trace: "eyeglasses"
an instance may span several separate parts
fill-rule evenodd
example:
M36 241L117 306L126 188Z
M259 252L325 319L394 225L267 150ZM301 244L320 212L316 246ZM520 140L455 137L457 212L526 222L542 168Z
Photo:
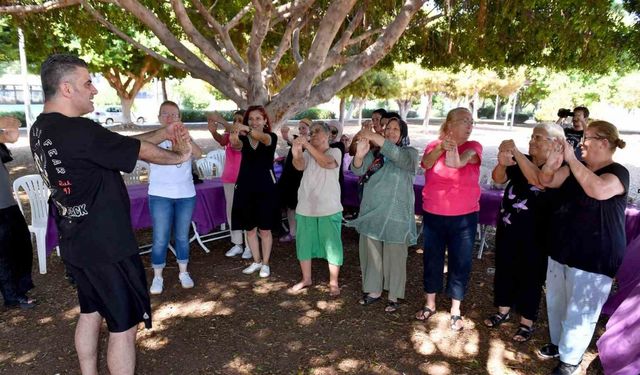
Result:
M551 141L552 139L552 137L547 137L537 134L533 135L532 135L530 139L536 142L547 140L545 141Z
M331 134L336 135L338 134L338 130L336 129L331 129Z
M585 143L588 140L594 139L597 140L601 140L606 139L605 137L597 136L584 136L583 138L583 142L581 143Z
M160 117L173 118L179 118L180 115L175 113L171 113L161 112L160 115Z

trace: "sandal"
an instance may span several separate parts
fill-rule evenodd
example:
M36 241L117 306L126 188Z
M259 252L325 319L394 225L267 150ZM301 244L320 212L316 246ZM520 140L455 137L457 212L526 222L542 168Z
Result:
M365 296L364 294L361 300L359 300L359 304L363 306L366 306L374 303L380 300L381 298L381 296L375 297L371 297L370 295L366 294Z
M533 332L534 331L533 326L528 326L524 324L520 324L515 334L512 339L517 342L525 342L531 339Z
M400 303L396 301L393 301L389 300L386 305L385 310L385 312L390 313L392 313L398 310L400 306Z
M484 323L487 327L494 328L498 327L498 326L507 321L510 319L510 314L508 311L506 314L502 314L498 312L488 317L484 322Z
M459 315L451 315L451 319L450 326L451 330L458 332L463 330L464 328L463 318ZM461 322L460 326L457 322Z
M420 310L416 312L415 318L420 321L425 321L429 319L432 316L436 314L436 311L429 308L428 306L424 305Z

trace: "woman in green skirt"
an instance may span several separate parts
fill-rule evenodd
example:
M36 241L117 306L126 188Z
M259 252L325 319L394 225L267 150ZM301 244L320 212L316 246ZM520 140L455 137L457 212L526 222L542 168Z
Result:
M322 258L328 261L330 279L329 284L330 296L338 296L340 292L338 280L340 267L343 262L343 250L341 238L342 207L340 199L339 168L342 155L339 149L329 147L330 128L324 123L316 123L311 126L310 141L303 137L295 139L292 146L293 166L304 173L298 191L298 203L296 209L297 228L296 233L296 249L302 272L302 280L291 288L290 292L297 292L312 285L311 270L311 262L313 258Z

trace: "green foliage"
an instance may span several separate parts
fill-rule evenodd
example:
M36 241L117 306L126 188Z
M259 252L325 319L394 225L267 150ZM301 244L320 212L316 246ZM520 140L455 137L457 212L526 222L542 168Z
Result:
M184 123L201 122L207 122L207 111L200 110L194 109L181 109L181 119ZM233 121L233 115L235 111L217 111L225 120L229 121Z
M26 122L25 115L24 111L13 111L9 112L0 112L0 116L6 116L13 117L17 119L21 122L21 127L26 127Z
M364 74L358 79L340 91L337 96L341 98L374 99L388 99L397 97L399 94L399 87L396 83L396 79L390 72L383 70L370 70Z
M306 118L313 120L320 119L335 119L336 115L332 111L316 108L310 108L297 114L293 118L294 120L298 120Z

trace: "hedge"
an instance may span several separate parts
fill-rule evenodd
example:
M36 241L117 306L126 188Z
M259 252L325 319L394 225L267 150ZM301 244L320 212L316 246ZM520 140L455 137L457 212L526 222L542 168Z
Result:
M310 108L306 110L301 112L300 112L293 117L292 120L298 120L306 118L313 120L320 119L335 119L336 117L335 113L331 111L317 108Z

